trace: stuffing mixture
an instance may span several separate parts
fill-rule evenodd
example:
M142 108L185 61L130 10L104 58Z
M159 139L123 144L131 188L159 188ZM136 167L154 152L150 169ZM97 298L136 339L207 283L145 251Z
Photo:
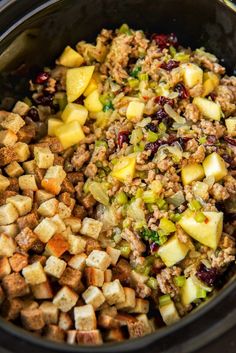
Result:
M36 334L51 340L73 344L99 344L147 335L165 325L173 324L215 293L226 269L235 262L236 188L236 77L227 75L216 57L202 48L194 50L182 48L174 34L154 34L150 37L123 24L117 31L102 29L94 45L80 40L75 49L67 46L52 68L46 68L32 77L28 96L16 102L11 111L0 110L0 312L2 317Z

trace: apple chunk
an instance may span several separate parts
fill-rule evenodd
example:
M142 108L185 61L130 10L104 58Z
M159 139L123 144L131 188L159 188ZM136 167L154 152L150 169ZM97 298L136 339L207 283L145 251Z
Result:
M211 120L220 120L222 114L220 105L206 98L196 97L193 100L193 104L195 104L198 108L205 118L207 118Z
M228 134L235 137L236 135L236 117L231 117L227 119L225 119L225 122Z
M117 163L114 167L111 173L112 177L114 177L120 181L122 182L126 182L128 180L132 180L134 176L136 164L136 157L134 156L127 156L119 159Z
M203 212L204 216L206 217L205 221L200 223L195 220L195 213L188 210L182 215L179 224L187 234L188 234L193 238L198 241L202 244L207 246L213 249L216 249L218 245L222 233L223 221L223 212Z
M211 72L205 72L203 78L204 76L203 90L202 97L204 97L210 94L219 84L219 79L217 75L215 73Z
M61 117L64 122L67 123L73 121L78 121L80 125L84 125L85 122L88 116L88 112L86 108L82 105L74 103L68 103L63 112Z
M84 66L82 67L69 69L67 70L66 79L66 87L68 102L72 102L79 98L85 90L87 87L90 81L94 71L95 67L96 66Z
M83 57L76 51L69 46L67 46L64 50L60 57L57 61L58 64L61 65L68 67L79 67L84 61Z
M181 175L182 181L184 185L188 185L192 183L194 181L199 181L203 179L205 175L204 170L201 164L195 163L191 163L193 164L189 164L183 167L181 171Z
M50 118L49 120L48 118L48 135L51 136L55 136L55 132L58 127L63 125L63 122L59 119L54 118Z
M178 312L173 302L174 301L169 301L171 302L165 305L159 307L160 315L161 313L162 318L166 325L170 325L174 323L180 319Z
M199 286L195 284L192 278L190 277L187 279L186 280L184 285L181 289L181 298L182 304L186 306L193 302L195 300L201 298L205 298L206 296L206 291Z
M93 113L97 113L103 110L103 106L99 99L99 93L97 89L95 90L87 96L85 100L84 99L84 104L88 111Z
M184 243L180 242L178 238L174 235L163 245L159 248L158 254L167 267L170 267L182 260L184 259L187 254L189 249Z
M189 88L191 88L194 86L203 82L203 71L200 67L195 64L191 63L187 63L182 65L183 75L185 85Z
M212 176L215 178L215 181L219 181L220 180L227 175L228 172L224 161L222 157L218 154L215 152L213 152L213 153L207 156L203 162L203 166L205 173L205 174L207 177Z
M78 143L85 137L82 129L78 121L72 121L72 122L65 124L64 124L56 129L55 134L58 138L65 149Z

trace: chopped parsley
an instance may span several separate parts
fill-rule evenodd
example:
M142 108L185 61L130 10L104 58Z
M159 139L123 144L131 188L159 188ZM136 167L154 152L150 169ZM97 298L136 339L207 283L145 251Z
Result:
M161 245L165 243L167 239L167 235L162 233L161 231L159 232L151 230L147 228L143 228L140 232L140 234L141 238L152 243L154 243L158 245Z

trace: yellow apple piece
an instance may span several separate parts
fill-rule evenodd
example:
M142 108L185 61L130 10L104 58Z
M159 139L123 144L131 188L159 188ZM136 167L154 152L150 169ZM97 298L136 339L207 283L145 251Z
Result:
M97 89L98 87L96 80L92 77L92 78L88 86L84 92L84 96L86 97L91 93Z
M236 117L231 117L226 119L225 118L225 122L228 134L234 137L236 136Z
M191 163L193 164L189 164L183 167L181 171L181 175L182 181L184 185L188 185L192 183L194 181L199 181L203 179L205 175L204 170L201 164L195 163Z
M69 46L67 46L57 61L57 64L62 65L68 67L79 67L84 61L83 57L76 51Z
M198 84L202 84L203 80L203 71L200 67L195 64L191 63L186 63L181 66L183 73L183 77L185 85L189 88L191 88Z
M206 177L211 177L212 175L215 179L215 181L219 181L220 180L228 174L228 173L225 162L221 156L218 153L214 152L213 153L207 156L203 162L203 166Z
M65 149L78 143L85 137L82 129L78 121L72 121L68 123L61 126L56 129L55 134L58 138Z
M103 110L103 105L100 100L99 97L99 93L97 89L95 90L87 96L85 100L84 99L84 104L88 111L93 113L97 113Z
M218 245L222 233L223 221L223 212L202 212L206 218L203 222L200 223L195 220L195 212L190 212L192 211L187 210L182 216L179 222L178 222L185 232L193 238L202 244L207 246L213 249L216 249Z
M134 176L135 172L136 162L136 157L134 156L128 156L124 157L121 157L115 165L111 173L112 177L114 177L120 181L122 182L126 182L128 180L132 180Z
M205 118L207 118L211 120L217 120L219 121L221 119L222 113L220 105L206 98L199 97L195 97L193 100L193 104L195 104L198 108Z
M203 78L204 76L203 90L202 97L204 97L210 94L219 84L219 79L217 75L215 73L211 72L205 72Z
M178 312L175 306L175 305L172 300L170 302L164 305L159 307L160 315L161 313L162 318L166 325L170 325L176 322L180 319Z
M55 136L55 131L58 127L63 125L63 122L59 119L53 118L49 118L48 121L48 135L51 136Z
M184 243L180 242L178 238L174 235L165 243L159 248L158 253L158 254L167 267L170 267L184 259L187 254L189 249Z
M66 123L76 120L74 121L78 121L81 126L84 125L85 122L88 116L88 110L82 105L74 103L68 103L63 112L61 117L64 122Z
M133 122L138 122L142 119L144 111L145 105L143 102L133 101L129 103L126 114L128 120L130 120Z
M181 289L181 298L182 304L186 306L190 304L195 300L201 298L205 298L206 296L206 291L196 284L194 282L192 278L190 276L185 282L182 288Z
M67 70L66 79L66 89L68 102L72 102L79 98L83 93L87 87L90 81L94 71L95 67L96 66L81 66L83 67L69 69Z

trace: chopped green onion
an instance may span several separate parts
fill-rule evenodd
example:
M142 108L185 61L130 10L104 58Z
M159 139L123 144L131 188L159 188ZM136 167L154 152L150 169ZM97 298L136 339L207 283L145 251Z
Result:
M120 192L116 195L116 202L120 205L124 205L128 203L128 200L127 196L125 192L122 191Z
M162 307L163 306L171 303L171 299L170 295L166 294L167 295L164 295L160 297L159 298L159 305Z
M183 287L184 283L185 285L185 280L186 280L184 276L175 276L174 278L174 282L177 287Z
M146 283L148 287L152 288L150 289L156 290L158 286L157 279L153 277L149 277L149 278Z
M108 145L106 141L100 140L96 140L95 143L95 147L99 147L104 146L107 150L108 146Z
M135 77L133 78L138 78L138 74L140 73L141 69L142 68L138 66L137 68L136 66L130 74L130 76Z
M125 34L130 35L131 33L131 31L128 25L126 24L122 24L120 28L119 29L119 33L121 34Z
M189 207L191 211L198 211L200 210L202 206L201 206L200 202L195 199L191 200L189 203Z
M197 222L202 223L205 221L206 217L202 212L197 212L194 218Z
M155 193L151 190L146 190L148 191L144 191L143 194L142 198L145 204L146 203L151 204L155 203L156 199L157 198Z
M147 141L149 142L153 142L158 141L156 140L160 137L159 136L158 134L154 132L149 130L147 133Z
M167 234L169 234L176 231L176 227L174 223L168 219L166 218L162 218L160 221L160 222L159 226L161 230L162 230Z

